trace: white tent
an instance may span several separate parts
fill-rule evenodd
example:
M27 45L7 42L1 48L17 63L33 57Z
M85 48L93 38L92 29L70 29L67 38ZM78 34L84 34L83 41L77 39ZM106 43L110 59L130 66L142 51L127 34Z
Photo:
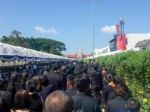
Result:
M34 58L49 59L70 59L62 56L60 56L56 55L42 52L31 49L23 48L24 47L15 46L7 44L5 44L1 42L0 43L0 56L16 56L27 57Z

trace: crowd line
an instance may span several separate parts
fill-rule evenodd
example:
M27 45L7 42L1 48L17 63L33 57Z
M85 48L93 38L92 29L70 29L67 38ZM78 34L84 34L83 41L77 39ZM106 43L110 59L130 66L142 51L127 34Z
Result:
M116 77L115 73L102 66L94 61L87 63L80 62L76 61L58 61L45 64L39 64L35 63L19 66L14 69L10 68L6 68L0 69L0 112L140 112L140 105L139 100L133 97L125 83L124 79L120 77Z

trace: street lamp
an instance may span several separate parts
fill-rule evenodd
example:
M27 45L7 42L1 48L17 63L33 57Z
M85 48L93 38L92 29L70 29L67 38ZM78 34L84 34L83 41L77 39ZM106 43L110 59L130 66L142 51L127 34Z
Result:
M95 47L95 34L94 30L95 26L94 19L94 6L96 2L103 1L101 0L81 0L83 1L91 4L91 8L92 22L92 42L93 56L93 60L95 55L94 53Z

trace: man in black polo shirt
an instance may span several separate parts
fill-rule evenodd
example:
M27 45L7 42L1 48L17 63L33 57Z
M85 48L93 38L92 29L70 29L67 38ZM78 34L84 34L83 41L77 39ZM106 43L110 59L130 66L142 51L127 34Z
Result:
M100 107L98 101L95 99L86 95L85 92L87 88L88 85L87 84L85 79L79 79L75 81L75 84L78 90L78 92L74 95L72 96L74 103L75 111L86 112L100 112Z

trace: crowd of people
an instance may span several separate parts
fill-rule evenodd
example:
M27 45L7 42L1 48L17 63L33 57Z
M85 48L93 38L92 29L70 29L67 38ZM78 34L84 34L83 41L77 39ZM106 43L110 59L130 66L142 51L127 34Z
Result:
M80 62L76 61L58 61L45 64L38 64L34 63L20 66L15 68L15 70L11 68L4 68L0 70L0 112L140 112L140 104L138 100L132 96L128 88L125 84L123 78L116 77L114 73L108 70L107 67L103 67L99 64L94 61L87 63Z

